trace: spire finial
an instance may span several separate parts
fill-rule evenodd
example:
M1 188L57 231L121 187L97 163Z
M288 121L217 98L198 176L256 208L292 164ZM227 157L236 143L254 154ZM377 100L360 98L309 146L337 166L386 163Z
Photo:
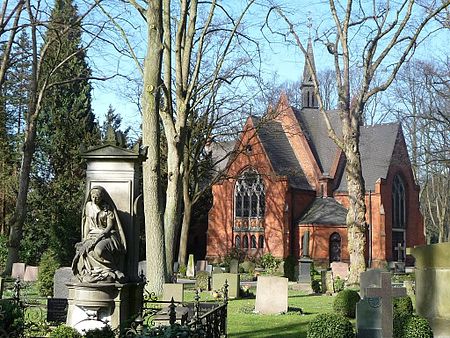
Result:
M308 15L307 19L308 21L307 25L309 32L309 38L311 38L311 32L313 24L312 23L312 12L310 11L308 11Z

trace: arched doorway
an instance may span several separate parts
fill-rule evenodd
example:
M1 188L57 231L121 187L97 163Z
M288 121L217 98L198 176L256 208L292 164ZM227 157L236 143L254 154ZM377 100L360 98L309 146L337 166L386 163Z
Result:
M341 237L338 232L334 232L330 237L329 244L329 259L330 263L337 261L337 262L341 261Z

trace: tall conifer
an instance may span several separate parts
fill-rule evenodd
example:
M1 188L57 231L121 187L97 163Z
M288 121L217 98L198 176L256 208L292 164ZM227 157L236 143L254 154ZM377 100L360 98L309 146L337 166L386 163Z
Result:
M62 264L69 264L74 254L74 244L80 240L80 224L82 203L84 196L85 165L81 157L81 149L99 142L99 132L91 107L91 86L88 79L92 73L86 61L86 54L81 45L81 29L77 9L72 0L56 0L51 16L45 39L52 42L43 57L42 69L40 78L42 82L48 77L58 84L47 89L40 116L38 136L38 146L34 172L36 192L39 196L30 196L30 202L35 206L29 208L28 228L33 231L25 231L25 242L36 242L34 236L36 228L46 227L49 231L39 235L50 237L49 245L56 251ZM25 256L33 256L32 247L25 244L23 248ZM74 56L60 68L60 63L70 57Z

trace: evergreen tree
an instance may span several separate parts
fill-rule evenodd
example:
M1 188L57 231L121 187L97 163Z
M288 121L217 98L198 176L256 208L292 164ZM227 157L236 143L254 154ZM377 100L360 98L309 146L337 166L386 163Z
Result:
M87 64L85 52L81 45L81 29L76 7L71 0L56 0L51 15L45 39L52 41L42 60L41 82L51 76L53 83L59 83L47 89L40 115L37 152L35 157L32 187L33 194L29 198L30 206L24 233L24 243L21 255L38 259L32 249L26 242L35 242L36 228L49 230L40 232L39 237L49 237L48 245L57 253L61 264L69 264L74 254L74 245L80 238L81 213L85 187L85 164L81 157L81 149L99 143L99 133L91 107L91 87L88 80L91 72ZM61 67L57 66L70 56L74 56ZM42 246L47 242L41 241Z
M122 117L119 113L115 113L115 109L109 104L108 110L105 115L105 120L101 129L102 137L103 140L107 140L109 131L110 129L114 133L115 141L116 145L122 147L126 148L129 146L128 141L128 135L131 128L129 127L122 131L120 130L122 121Z

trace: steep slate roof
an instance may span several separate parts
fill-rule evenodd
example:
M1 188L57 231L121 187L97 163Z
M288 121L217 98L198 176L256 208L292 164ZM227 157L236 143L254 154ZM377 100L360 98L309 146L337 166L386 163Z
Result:
M376 181L380 178L386 178L387 176L393 152L400 126L398 123L393 123L387 124L361 127L360 148L362 167L362 171L365 182L365 190L374 190ZM344 173L337 191L347 191L346 173Z
M329 138L327 129L322 115L318 109L309 108L301 110L294 109L294 112L299 123L302 129L305 133L309 144L319 166L324 174L329 174L335 158L338 152L338 148L334 142ZM339 118L337 110L329 110L327 114L333 127L338 135L340 136L341 132L341 122Z
M300 165L297 159L285 133L280 123L272 120L266 121L262 121L259 118L253 117L254 123L258 130L258 135L276 173L281 176L287 176L289 180L289 184L292 188L307 190L312 190Z
M212 154L212 159L214 166L214 170L220 173L224 171L227 165L229 159L233 152L236 142L237 141L224 141L222 142L213 142L210 147L210 150Z
M344 207L333 198L323 198L319 197L314 200L305 212L298 221L297 224L316 224L339 225L345 225L346 221L347 209Z

